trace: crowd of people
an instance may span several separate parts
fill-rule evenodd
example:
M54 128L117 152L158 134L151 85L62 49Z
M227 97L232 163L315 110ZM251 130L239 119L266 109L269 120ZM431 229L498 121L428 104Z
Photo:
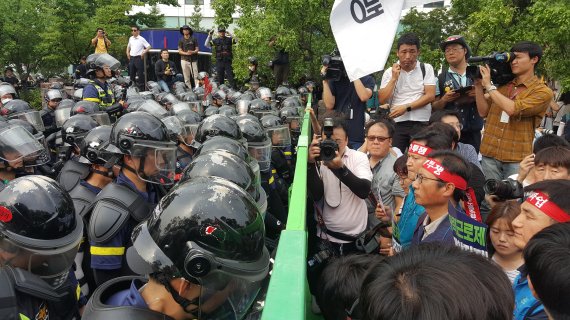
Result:
M0 301L1 319L258 319L262 312L275 252L287 221L290 187L294 179L303 111L310 114L312 138L307 159L308 282L312 298L311 312L321 313L325 319L565 319L569 317L570 277L566 271L570 258L570 203L566 196L570 183L570 144L566 138L538 128L545 114L564 111L552 92L534 73L543 53L539 45L525 41L512 45L508 81L497 81L496 70L467 64L472 51L462 36L451 36L440 44L449 67L436 76L433 66L418 61L421 45L416 34L404 34L397 40L398 61L384 72L377 94L382 105L369 115L366 104L374 94L374 80L370 75L351 82L344 71L332 76L327 63L321 70L322 83L308 81L296 89L289 86L265 87L255 73L257 59L249 58L251 75L239 91L231 69L232 45L237 41L220 28L218 38L205 41L215 50L216 72L210 75L195 64L199 47L188 26L180 27L180 66L170 60L169 50L163 49L155 66L157 81L144 81L141 64L150 47L135 25L125 53L129 59L129 78L120 76L121 63L106 52L111 43L101 28L91 42L97 52L85 57L71 97L55 82L45 94L45 106L40 112L21 99L10 82L0 83L0 281L5 293ZM279 48L279 79L287 79L289 57ZM564 127L565 115L555 125Z

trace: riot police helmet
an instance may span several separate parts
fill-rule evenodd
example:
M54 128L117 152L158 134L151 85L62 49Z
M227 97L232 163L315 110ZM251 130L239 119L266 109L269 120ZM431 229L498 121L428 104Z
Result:
M45 164L50 161L50 156L44 145L29 131L24 127L15 123L15 119L8 122L2 122L0 129L0 160L4 168L21 169L25 167L31 167Z
M215 136L224 136L232 139L239 140L243 139L242 133L236 121L229 117L222 115L217 114L209 117L203 120L199 126L193 143L193 147L197 148L208 139Z
M174 181L174 175L176 164L176 144L170 141L170 135L164 123L158 118L150 113L137 111L123 115L115 123L112 128L110 142L106 147L105 150L113 153L126 155L139 160L138 168L133 168L122 162L123 167L128 170L136 173L141 180L158 184L172 184Z
M251 156L256 159L262 172L266 172L270 170L271 160L271 149L272 147L271 142L258 119L247 115L244 115L237 117L236 121L248 145L248 151Z
M75 212L73 202L68 193L55 181L44 176L30 175L12 180L0 193L0 249L3 253L0 259L2 264L8 263L38 276L52 287L57 288L63 284L67 278L83 235L83 221Z
M91 164L104 165L111 166L113 154L105 150L106 145L109 143L112 127L108 125L101 125L91 130L84 138L80 146L80 153L81 157L79 161L82 163Z
M4 116L8 119L12 119L17 118L28 122L34 126L37 131L44 131L45 129L44 124L39 111L35 110L30 106L28 102L20 99L14 99L7 102L3 107L0 112Z
M283 122L281 118L275 115L264 115L260 120L262 125L270 139L273 147L286 147L291 146L291 137L288 125Z
M174 300L195 318L206 318L220 319L225 318L242 319L256 298L261 286L261 282L268 274L270 255L264 244L265 229L263 219L255 202L248 193L235 184L225 179L214 177L199 177L177 185L162 199L149 219L134 228L131 238L133 245L127 252L127 261L130 268L137 273L150 275L164 285L173 296ZM181 297L169 283L171 278L183 278L201 287L200 295L192 299ZM229 316L227 307L234 314Z

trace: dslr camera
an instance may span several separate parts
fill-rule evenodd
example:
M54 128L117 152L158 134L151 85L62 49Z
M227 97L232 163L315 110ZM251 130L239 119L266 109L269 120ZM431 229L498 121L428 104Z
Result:
M522 184L515 180L510 179L502 180L490 179L485 181L484 188L485 193L492 195L494 195L503 200L508 200L522 198L524 194L524 192Z
M322 161L329 161L333 160L336 156L336 152L339 148L338 144L331 138L333 133L333 118L324 118L323 132L326 138L322 141L319 144L320 151L320 155L317 160Z
M324 79L329 80L336 81L340 80L343 76L347 77L346 71L343 63L342 58L336 47L333 52L329 55L323 55L322 60L322 65L328 67L324 76Z
M504 53L494 52L489 55L483 56L470 57L467 61L470 63L483 63L488 64L491 70L491 79L494 84L499 85L503 85L514 79L514 76L511 69L510 62L514 60L515 56L514 52L502 52ZM482 79L478 65L468 65L466 72L467 77L474 79Z

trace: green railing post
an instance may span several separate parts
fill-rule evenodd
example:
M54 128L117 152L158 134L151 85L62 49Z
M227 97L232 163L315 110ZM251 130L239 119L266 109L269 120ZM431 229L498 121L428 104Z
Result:
M310 302L307 284L306 273L307 240L306 219L307 185L307 166L308 148L311 141L311 127L310 114L305 112L302 124L302 129L297 148L297 157L295 173L289 207L288 217L286 229L281 234L264 309L262 315L262 320L274 320L278 319L299 320L311 317L307 304ZM311 105L310 95L307 107Z

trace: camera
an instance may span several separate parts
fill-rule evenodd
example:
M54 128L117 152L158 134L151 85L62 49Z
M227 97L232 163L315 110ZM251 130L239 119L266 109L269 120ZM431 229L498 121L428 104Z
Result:
M327 80L337 81L341 79L341 77L347 77L346 71L341 57L337 48L329 55L323 55L322 60L322 65L327 67L326 73L323 78Z
M319 266L324 262L325 262L330 258L336 255L334 253L324 241L322 241L317 244L318 245L318 249L319 251L315 254L307 259L308 269L313 270Z
M468 63L484 63L488 64L491 70L491 79L495 85L503 85L514 79L514 76L511 69L510 62L514 60L515 56L514 52L502 52L504 53L494 52L486 56L479 56L468 58ZM478 65L468 65L466 72L467 77L474 79L480 79L481 77L480 71Z
M522 184L515 180L510 179L502 180L490 179L485 181L484 190L487 194L494 195L501 199L506 200L522 198L524 194L524 192Z
M333 118L325 118L323 126L323 132L326 138L322 141L319 144L320 151L320 155L317 160L322 161L329 161L333 160L336 156L336 152L339 148L338 144L331 138L333 133Z

